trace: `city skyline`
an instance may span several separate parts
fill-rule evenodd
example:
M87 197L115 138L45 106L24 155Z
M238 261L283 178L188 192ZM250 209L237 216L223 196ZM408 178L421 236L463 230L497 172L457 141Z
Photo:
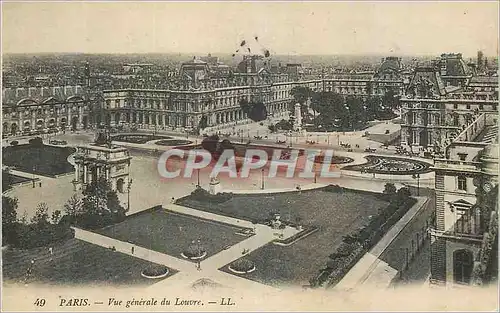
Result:
M11 3L3 3L3 53L178 53L234 53L242 40L258 36L260 43L274 54L285 55L386 55L390 56L435 55L447 52L461 52L466 57L474 57L479 49L489 56L498 55L498 2L482 2L471 5L465 2L433 3L429 2L411 3L360 2L356 3L337 2L333 3L318 2L308 3L289 2L257 3L251 2L239 3L201 2L93 3ZM444 35L448 40L441 40Z

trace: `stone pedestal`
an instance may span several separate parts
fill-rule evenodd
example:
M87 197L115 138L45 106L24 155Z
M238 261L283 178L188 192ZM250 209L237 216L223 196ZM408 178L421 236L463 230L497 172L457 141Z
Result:
M215 195L221 192L221 187L220 182L218 179L214 178L212 178L209 185L209 192L211 195Z

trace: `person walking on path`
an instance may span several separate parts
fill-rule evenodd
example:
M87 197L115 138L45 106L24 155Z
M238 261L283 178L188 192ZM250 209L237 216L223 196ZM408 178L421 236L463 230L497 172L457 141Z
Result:
M131 253L134 254L135 248L133 245L131 248Z

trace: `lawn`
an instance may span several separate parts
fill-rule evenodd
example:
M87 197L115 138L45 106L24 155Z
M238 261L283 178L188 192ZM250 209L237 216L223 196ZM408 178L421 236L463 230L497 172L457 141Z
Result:
M182 258L181 254L186 249L195 241L201 238L201 244L206 252L208 257L217 253L224 249L227 246L231 246L249 237L235 234L243 229L229 225L201 219L194 217L160 209L140 213L129 217L124 222L95 231L106 236L131 243L176 257Z
M267 219L272 212L281 212L281 220L296 222L298 217L303 225L316 225L320 230L287 247L279 246L271 243L251 253L247 257L255 263L257 270L243 276L266 284L277 285L306 285L311 277L316 275L320 269L324 268L330 254L334 252L344 236L367 224L371 215L376 215L378 210L388 206L387 202L368 192L348 191L337 193L320 190L264 195L234 195L232 199L220 204L209 204L191 200L187 197L179 200L180 204L186 206L219 214L232 216L248 220L261 221Z
M9 189L13 186L19 184L33 180L30 178L23 177L2 171L2 177L3 189L4 191Z
M26 271L32 259L36 259L32 277L28 282L33 283L40 283L58 285L128 285L148 286L160 280L154 279L149 279L141 277L141 271L154 263L114 251L76 239L72 239L53 246L53 261L50 260L50 255L47 248L39 248L27 250L12 251L8 250L2 252L3 258L3 278L6 282L23 283ZM169 277L174 275L177 271L170 269Z
M75 149L70 147L57 147L44 145L40 146L34 146L26 143L25 145L11 146L3 148L3 163L8 166L21 171L31 173L47 176L53 176L73 172L74 168L67 160L68 156L75 152Z

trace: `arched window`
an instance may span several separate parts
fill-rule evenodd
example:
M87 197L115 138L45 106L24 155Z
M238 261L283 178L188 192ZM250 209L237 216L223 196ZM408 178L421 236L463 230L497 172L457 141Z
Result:
M468 284L470 283L473 266L473 255L470 251L463 249L453 252L453 278L455 283Z
M119 178L117 181L117 191L121 193L124 193L124 182L123 178Z

